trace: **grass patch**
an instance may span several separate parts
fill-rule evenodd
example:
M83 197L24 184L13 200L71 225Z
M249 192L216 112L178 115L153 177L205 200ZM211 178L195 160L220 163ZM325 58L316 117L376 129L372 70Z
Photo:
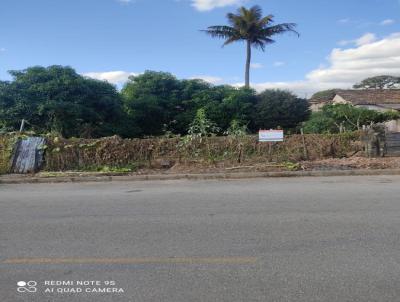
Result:
M82 168L77 171L81 172L90 172L111 173L127 173L134 172L138 170L140 166L139 164L128 164L130 165L120 166L112 166L108 165L94 166L89 166Z

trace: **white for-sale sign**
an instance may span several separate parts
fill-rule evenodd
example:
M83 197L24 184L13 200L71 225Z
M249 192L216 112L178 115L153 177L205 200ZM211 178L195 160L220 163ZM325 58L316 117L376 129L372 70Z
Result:
M262 142L282 142L284 139L284 131L282 130L260 130L259 133L259 141Z

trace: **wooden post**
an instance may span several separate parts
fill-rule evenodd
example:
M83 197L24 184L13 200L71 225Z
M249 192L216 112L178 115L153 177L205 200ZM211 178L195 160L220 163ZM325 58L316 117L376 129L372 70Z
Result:
M150 168L152 167L152 163L153 151L153 147L155 147L151 144L148 148L147 156L148 158L148 163Z
M272 146L273 148L272 142L268 142L268 161L271 162L272 160Z
M241 143L239 143L238 148L238 157L237 162L240 164L242 162L243 150L243 144Z
M303 154L305 159L308 160L308 151L306 145L305 137L303 128L300 129L301 133L303 148Z
M25 119L22 119L19 132L23 132L25 125Z

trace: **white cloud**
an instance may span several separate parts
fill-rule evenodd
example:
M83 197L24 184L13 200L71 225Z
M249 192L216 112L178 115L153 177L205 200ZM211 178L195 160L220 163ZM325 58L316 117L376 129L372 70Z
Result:
M342 40L338 42L338 45L343 46L344 46L354 43L354 40Z
M192 0L192 6L196 8L197 10L202 11L207 11L222 7L234 5L239 5L248 0Z
M190 78L191 79L200 79L206 82L213 84L219 84L224 81L223 80L223 79L219 77L203 75L198 75Z
M251 66L252 69L260 69L264 67L263 64L259 63L252 63Z
M354 40L342 40L337 43L341 46L346 46L352 44L356 44L354 45L360 46L371 43L377 40L377 38L375 34L371 33L367 33L365 34L359 38Z
M276 67L280 67L285 65L286 63L281 61L277 61L273 63L273 66Z
M379 24L383 26L390 25L391 25L395 23L395 20L391 19L387 19L385 20L384 20Z
M85 73L82 75L92 78L100 80L104 80L108 82L113 84L120 85L128 81L129 76L136 75L138 74L124 71L109 71L107 72L91 72Z
M322 66L308 73L304 80L288 82L277 82L253 83L252 86L258 90L270 88L279 88L292 90L301 96L309 96L313 93L320 90L334 88L350 88L353 84L358 82L367 77L386 74L400 76L400 32L376 41L370 39L368 44L366 39L363 44L349 49L345 49L337 48L332 50L329 59L329 66L326 67Z
M360 46L364 45L369 44L376 41L377 39L376 35L372 33L367 33L365 34L359 38L355 40L356 45L359 46Z

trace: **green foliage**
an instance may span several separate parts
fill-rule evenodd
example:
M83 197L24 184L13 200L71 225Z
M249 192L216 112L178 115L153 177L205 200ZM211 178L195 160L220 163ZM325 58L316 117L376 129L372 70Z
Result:
M9 172L10 168L10 163L12 155L13 146L15 142L12 142L12 137L11 137L7 135L1 135L0 138L0 174L4 174Z
M311 115L309 120L304 123L303 128L305 133L322 133L320 134L329 133L334 133L338 132L339 129L337 127L333 118L328 116L323 112L313 112Z
M93 137L111 135L115 130L116 123L122 117L122 104L115 87L105 82L86 78L78 74L71 67L51 66L46 68L42 67L33 67L20 71L9 71L13 78L12 82L0 82L0 126L9 130L18 130L22 119L27 120L29 128L40 133L55 131L67 137L72 136Z
M220 131L220 130L216 125L216 124L207 118L205 110L203 108L199 108L201 109L198 109L195 117L188 130L188 136L201 138L204 137L208 137L214 135Z
M255 125L260 129L267 129L280 127L286 129L294 128L300 123L306 120L309 116L309 106L307 100L296 97L295 95L287 91L279 90L266 90L257 96L258 100L255 109Z
M195 115L195 111L193 112L191 101L196 93L205 90L209 88L209 84L198 80L189 80L181 81L169 73L148 71L141 75L132 77L122 90L122 93L125 109L132 123L132 136L141 136L160 135L165 131L169 131L173 133L184 133Z
M363 125L368 125L374 123L378 123L400 118L400 113L394 111L380 112L363 108L355 107L349 104L336 104L334 105L325 105L320 112L313 113L310 119L304 123L304 129L306 133L337 133L343 130L352 131L361 129Z
M0 82L0 133L18 130L22 119L27 120L27 129L40 134L50 133L54 136L83 138L109 136L117 134L122 137L137 137L186 135L199 110L203 110L207 120L215 126L213 133L220 135L234 131L232 121L241 127L247 126L249 132L255 132L260 128L274 128L279 126L286 129L295 127L300 122L304 121L308 115L308 105L306 101L298 98L289 92L277 90L268 90L258 95L253 89L232 87L227 85L215 86L198 79L180 80L168 73L148 71L138 76L131 77L120 93L111 85L106 82L85 78L78 74L71 67L51 66L46 68L42 67L33 67L20 71L12 71L13 80L9 82Z
M284 168L290 171L297 171L301 169L301 164L299 163L290 162L286 161L287 162L283 162L282 165Z
M90 172L90 171L94 172L111 173L127 173L136 171L139 167L137 164L128 164L130 165L122 166L111 166L107 165L99 166L88 166L80 170L83 171Z
M179 80L169 73L147 71L143 74L132 78L124 87L122 93L124 105L132 126L132 136L149 136L160 135L164 133L177 134L186 134L189 127L196 115L198 109L203 108L209 119L222 129L227 129L234 118L245 124L252 123L252 116L256 99L255 90L231 87L226 85L220 86L213 86L201 80Z
M245 87L249 87L249 78L251 55L251 47L254 47L263 51L265 51L266 46L275 42L273 39L274 36L288 32L293 32L298 34L295 30L296 24L292 23L273 24L274 22L274 16L271 15L263 16L261 7L256 5L248 9L244 7L239 8L236 14L228 12L227 17L229 25L224 25L210 26L205 32L214 38L220 38L225 40L223 46L236 42L246 42L247 46L246 74L245 77Z
M236 138L244 137L248 134L248 130L247 125L244 125L242 124L237 120L236 119L231 121L230 127L226 130L224 134L225 134L228 136L232 136Z
M372 77L365 79L359 83L354 85L353 88L358 89L396 89L400 87L400 77L395 76L383 75L382 76L378 76Z
M297 33L294 29L297 25L293 23L287 23L272 25L274 17L272 15L262 16L262 9L258 6L254 6L249 9L242 7L238 9L237 14L229 13L227 16L229 26L222 25L218 26L210 26L205 32L213 37L225 39L224 46L238 41L249 41L254 47L259 48L264 51L266 45L273 43L272 37L278 34L290 31Z
M219 128L226 129L229 127L232 120L236 120L241 123L248 124L253 128L254 122L253 124L252 116L254 112L254 106L256 102L256 96L255 91L251 89L241 88L238 89L230 86L224 85L226 86L219 86L213 87L196 95L193 101L194 108L204 108L209 118L216 123Z
M384 121L396 120L400 119L400 113L399 111L391 110L392 111L388 111L381 113L381 119L382 123Z
M5 134L1 134L0 137L0 174L4 174L9 172L11 168L13 152L16 144L20 139L24 139L27 137L25 134L15 133L9 133Z

